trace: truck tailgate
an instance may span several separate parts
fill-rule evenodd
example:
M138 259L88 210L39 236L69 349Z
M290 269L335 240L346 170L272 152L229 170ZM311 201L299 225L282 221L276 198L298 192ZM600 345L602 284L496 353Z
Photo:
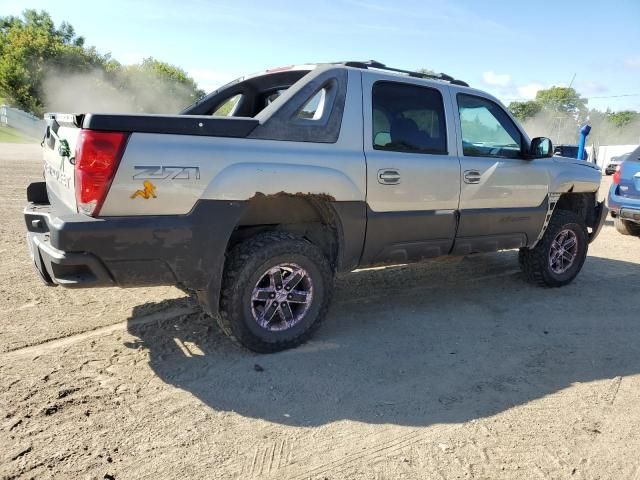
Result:
M58 200L72 210L76 210L74 171L75 155L76 146L81 129L75 125L75 114L45 114L45 120L47 124L47 128L43 144L44 175L49 196Z

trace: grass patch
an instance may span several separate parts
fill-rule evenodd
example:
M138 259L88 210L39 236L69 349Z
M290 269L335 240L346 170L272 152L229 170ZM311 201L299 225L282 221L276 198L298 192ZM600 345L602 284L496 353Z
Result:
M25 135L21 132L13 128L4 126L0 126L0 143L36 143L39 141L37 139Z

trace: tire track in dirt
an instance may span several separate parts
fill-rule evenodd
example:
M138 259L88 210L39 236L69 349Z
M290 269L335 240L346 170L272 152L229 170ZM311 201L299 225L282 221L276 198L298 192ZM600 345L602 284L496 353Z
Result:
M456 425L441 425L428 429L413 429L397 434L398 428L390 427L375 431L375 434L366 436L352 435L342 438L339 446L329 440L320 446L316 441L313 453L309 453L304 457L296 456L297 449L293 448L292 443L299 443L301 439L293 440L281 440L265 446L258 445L246 458L239 478L265 478L299 480L321 477L329 474L338 476L357 465L376 463L388 456L402 451L416 444L444 434L456 428ZM358 453L352 453L355 445L363 445ZM325 447L321 452L317 447Z
M53 339L38 344L20 348L0 354L0 359L4 360L8 360L26 356L37 356L90 339L107 335L117 331L123 331L132 326L137 326L169 320L178 317L191 314L197 312L196 307L176 307L129 320L83 332Z

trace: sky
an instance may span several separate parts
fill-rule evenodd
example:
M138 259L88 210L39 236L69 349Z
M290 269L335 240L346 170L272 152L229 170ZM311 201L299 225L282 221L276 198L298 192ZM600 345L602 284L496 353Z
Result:
M259 1L255 0L236 0L225 2L198 0L162 1L138 0L81 1L69 0L0 0L0 15L18 15L25 8L47 9L57 23L67 20L87 42L124 64L135 63L148 56L180 66L195 78L201 88L209 91L239 76L279 66L328 61L375 59L389 66L409 69L428 68L467 81L470 85L490 92L506 103L534 98L537 90L554 86L572 86L589 99L588 106L602 110L640 110L640 0L588 1L563 0L523 2L515 0L394 0Z

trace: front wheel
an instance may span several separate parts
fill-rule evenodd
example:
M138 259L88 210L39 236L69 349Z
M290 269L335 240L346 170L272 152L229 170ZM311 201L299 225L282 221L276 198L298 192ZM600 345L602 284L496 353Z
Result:
M528 280L541 286L558 287L568 284L575 278L580 271L586 258L588 247L588 234L584 219L573 212L562 210L556 210L542 238L533 249L521 249L519 257L521 266Z
M319 248L300 237L284 232L267 232L242 243L231 251L226 261L218 322L223 331L234 340L251 350L262 353L275 352L297 346L306 341L319 326L327 313L332 293L333 275L327 260Z

